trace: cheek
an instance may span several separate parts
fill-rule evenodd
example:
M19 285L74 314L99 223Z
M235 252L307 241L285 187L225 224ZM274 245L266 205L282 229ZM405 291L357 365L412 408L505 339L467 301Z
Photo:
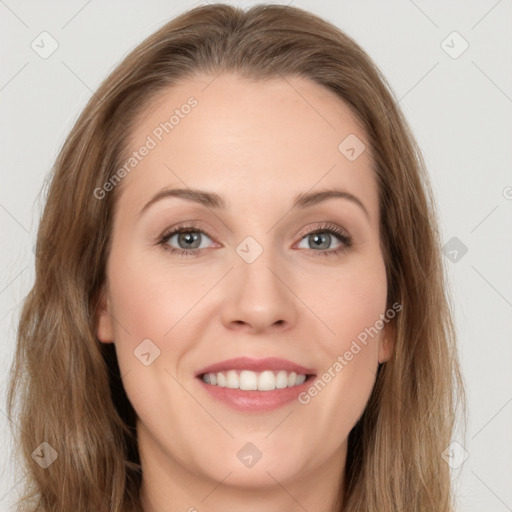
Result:
M154 253L144 253L126 248L120 257L119 243L116 254L113 250L109 272L109 287L113 319L114 339L121 373L130 377L124 384L133 402L147 405L147 397L138 402L137 397L141 389L153 391L158 389L175 397L182 391L164 371L166 369L177 376L181 375L183 359L202 337L201 332L206 326L204 308L209 302L203 299L218 279L219 272L210 269L198 270L170 267L163 256L156 258ZM144 357L151 363L144 367ZM132 390L132 381L135 386Z
M383 318L386 312L387 283L383 260L376 260L371 265L347 268L336 280L324 280L324 287L310 288L309 303L316 305L318 317L315 340L316 348L322 355L322 370L315 381L316 385L311 387L301 403L311 403L315 411L314 416L319 423L334 421L342 431L352 428L364 409L374 384L378 362L379 342L383 335Z
M126 337L129 332L133 342L137 341L136 337L153 338L160 341L200 298L207 291L209 283L206 277L191 276L192 272L181 269L169 270L165 264L165 258L156 259L149 254L137 254L134 250L133 253L125 252L122 257L117 260L120 264L111 263L109 270L109 282L110 294L113 299L112 304L112 310L118 323L114 327L119 333L121 337ZM116 261L113 253L112 262Z
M361 347L366 350L360 350L358 360L369 356L369 352L376 351L381 330L374 327L376 323L382 328L380 320L386 309L387 287L385 266L383 261L377 259L369 265L349 265L341 268L336 278L326 277L308 283L303 279L304 287L302 293L307 304L311 304L311 309L317 314L317 338L323 349L333 358L349 349L354 341L358 342Z
M162 283L138 269L134 272L123 272L120 268L111 273L111 294L113 298L112 309L115 319L115 329L122 338L130 337L134 343L142 336L146 338L161 338L165 331L170 328L172 319L169 313L176 304L171 303L177 301L176 297L173 297Z

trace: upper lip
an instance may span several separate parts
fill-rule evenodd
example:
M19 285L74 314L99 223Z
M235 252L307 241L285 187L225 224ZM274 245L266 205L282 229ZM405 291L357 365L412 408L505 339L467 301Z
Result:
M218 362L203 368L196 373L196 378L207 373L216 373L228 370L250 370L256 372L260 372L266 370L283 370L300 374L315 374L315 370L281 358L273 357L258 359L244 356L230 359Z

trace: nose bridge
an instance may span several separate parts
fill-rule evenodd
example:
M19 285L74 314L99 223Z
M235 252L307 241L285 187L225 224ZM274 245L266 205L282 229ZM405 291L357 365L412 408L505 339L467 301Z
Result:
M285 284L286 280L278 248L273 246L273 238L271 232L264 237L264 242L260 243L255 237L249 236L242 240L236 248L236 253L235 265L230 277L229 292L226 302L224 320L230 323L234 322L250 324L254 328L261 329L276 323L293 323L295 319L295 306L292 295Z
M276 289L282 287L282 283L280 283L276 276L276 268L282 266L277 262L278 257L276 248L272 247L270 242L265 243L265 249L259 243L257 247L255 241L248 240L241 243L237 248L238 258L235 271L237 278L247 286L252 287L256 293L281 293Z

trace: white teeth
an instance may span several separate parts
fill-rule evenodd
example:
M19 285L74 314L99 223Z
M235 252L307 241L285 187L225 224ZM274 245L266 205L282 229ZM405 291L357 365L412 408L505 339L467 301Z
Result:
M239 388L239 378L237 372L234 370L229 370L226 375L226 387L236 389L234 388Z
M258 386L258 378L257 374L251 371L245 370L240 372L239 381L239 385L240 389L245 390L257 390Z
M271 390L275 390L275 377L272 371L265 371L260 373L258 377L258 390L264 390L262 391Z
M284 388L288 386L288 379L287 372L283 371L279 371L276 376L275 383L276 388L280 389Z
M217 375L217 385L220 387L226 387L226 378L224 374L222 373L215 374L209 373L211 374L207 374L210 376L210 382L212 381L211 377L213 375Z
M282 389L300 385L304 383L306 379L306 375L282 370L275 372L268 370L259 373L248 370L242 370L239 372L235 370L230 370L226 372L208 373L203 375L202 380L211 385L216 385L220 387L225 387L233 389L269 391L276 389Z

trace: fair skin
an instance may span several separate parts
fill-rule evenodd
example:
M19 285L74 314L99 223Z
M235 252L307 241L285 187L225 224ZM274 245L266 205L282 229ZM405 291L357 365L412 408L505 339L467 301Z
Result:
M367 138L346 105L326 89L304 78L290 77L254 82L225 72L219 76L196 76L162 92L137 123L129 141L131 151L137 150L158 125L193 95L199 104L121 181L102 305L97 327L98 340L115 345L125 390L137 414L137 431L143 474L142 495L146 511L194 510L213 512L293 511L326 512L335 502L346 459L348 434L363 413L374 384L377 366L391 357L392 341L388 324L359 351L314 398L304 405L296 399L270 411L240 411L212 397L195 373L204 366L239 356L282 358L315 370L316 378L323 374L366 328L372 326L386 311L386 272L380 245L378 195ZM192 222L205 232L194 255L173 254L155 241L160 234L182 222ZM138 212L163 188L192 188L218 194L226 203L225 209L202 205L182 198L167 197ZM347 198L330 198L313 205L291 208L296 195L334 188L342 189L359 198L366 210ZM350 162L337 147L351 133L366 144L366 151ZM159 348L161 354L147 367L133 353L145 338ZM250 235L264 251L250 264L235 249ZM352 237L353 245L334 254L345 242L317 227L325 223L338 226ZM249 441L262 455L252 467L245 466L236 454ZM175 236L164 243L180 251L188 247ZM322 250L315 247L311 230L324 234Z

